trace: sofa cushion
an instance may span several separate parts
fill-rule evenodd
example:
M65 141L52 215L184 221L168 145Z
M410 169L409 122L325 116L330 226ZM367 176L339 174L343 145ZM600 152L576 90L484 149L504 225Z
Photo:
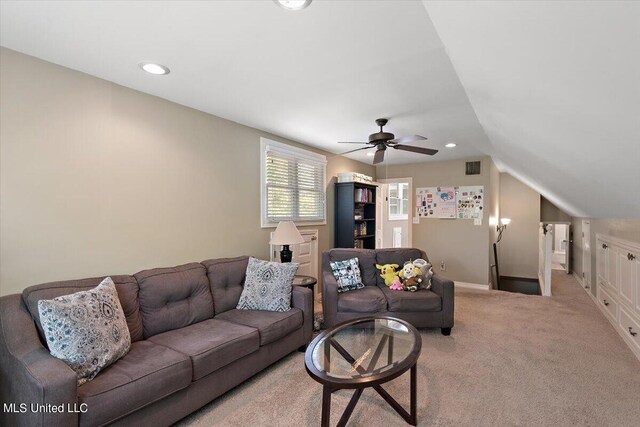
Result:
M44 343L45 339L39 317L38 306L38 301L42 299L52 299L60 296L72 294L79 291L84 291L98 286L106 277L99 277L76 280L72 280L52 282L33 286L24 289L22 296L23 300L35 322ZM132 342L138 341L143 339L143 330L139 307L138 293L139 289L136 280L133 276L121 275L112 275L111 278L115 284L119 300L125 315Z
M286 312L261 311L253 310L241 310L233 309L217 315L215 319L224 320L258 329L260 337L260 345L262 346L275 341L302 327L303 323L303 314L301 310L297 308L293 308Z
M401 291L394 291L387 288L382 289L388 304L388 310L394 312L427 312L440 311L442 308L442 304L441 297L432 291L425 289L421 289L415 292Z
M51 355L62 360L76 372L79 385L93 379L101 370L114 363L128 352L131 345L130 335L122 307L119 301L117 291L111 278L107 277L97 287L48 300L39 300L38 305L41 321Z
M325 253L328 254L328 261L342 261L354 258L358 258L360 271L362 282L365 286L373 286L377 284L377 278L379 272L376 268L376 251L371 249L361 249L335 248Z
M406 261L413 260L420 258L428 261L426 254L422 250L414 248L386 248L376 250L376 262L381 265L388 264L398 264L400 271ZM381 287L385 287L384 280L378 273L376 276L377 285Z
M257 329L219 319L210 319L189 326L155 335L148 340L152 342L173 349L190 357L192 362L193 382L226 365L248 354L258 350L260 342L259 334Z
M337 308L339 312L375 313L375 312L386 311L387 307L387 302L381 289L374 286L365 286L364 288L338 294Z
M146 341L140 341L132 344L130 351L122 358L99 374L94 380L86 383L78 388L78 400L80 404L87 404L88 411L80 414L80 425L103 425L126 415L188 386L192 380L191 363L188 357L171 349Z
M134 275L140 287L139 297L144 336L146 338L164 332L184 327L213 317L213 302L205 267L198 263L191 263L185 265L169 268L158 268L142 271Z
M207 260L200 263L206 267L208 279L213 297L214 309L215 313L218 314L233 309L237 306L240 296L242 292L249 258L248 256L241 256L243 257L216 259Z

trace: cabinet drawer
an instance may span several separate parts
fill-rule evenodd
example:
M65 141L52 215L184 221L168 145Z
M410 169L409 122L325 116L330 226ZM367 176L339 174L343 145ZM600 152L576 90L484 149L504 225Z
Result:
M620 321L619 323L625 335L627 335L635 342L636 346L640 349L640 326L624 308L621 308L620 313Z
M599 302L605 309L608 313L614 320L617 319L617 311L618 305L616 300L612 298L610 294L601 287L598 291L598 298Z

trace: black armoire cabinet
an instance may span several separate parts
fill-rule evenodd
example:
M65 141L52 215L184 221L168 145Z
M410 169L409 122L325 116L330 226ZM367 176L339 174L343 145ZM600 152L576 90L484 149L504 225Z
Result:
M335 183L335 248L356 248L375 249L376 239L376 186L354 182Z

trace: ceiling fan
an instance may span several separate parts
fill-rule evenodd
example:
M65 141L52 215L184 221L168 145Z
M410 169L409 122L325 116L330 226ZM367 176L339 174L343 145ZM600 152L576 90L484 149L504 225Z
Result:
M427 140L427 138L419 135L414 135L397 138L396 139L394 133L384 132L383 128L389 120L384 118L380 118L375 121L380 128L380 132L370 134L368 142L338 142L342 143L367 144L368 146L345 152L340 154L341 155L367 149L376 148L373 164L378 164L383 161L386 149L390 147L394 149L430 155L436 154L438 150L405 145L401 144Z

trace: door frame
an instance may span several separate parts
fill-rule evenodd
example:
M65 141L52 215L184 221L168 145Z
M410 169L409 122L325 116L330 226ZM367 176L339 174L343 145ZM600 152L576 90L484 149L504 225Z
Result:
M378 186L377 189L376 199L382 202L377 204L376 215L376 220L377 228L376 232L378 236L376 239L376 248L382 247L384 240L384 210L389 208L385 195L389 193L382 190L382 186L391 183L408 183L408 200L407 235L407 247L413 247L413 224L412 220L414 212L413 181L413 177L403 177L399 178L380 179L377 181Z
M560 224L567 225L566 232L566 241L567 239L565 258L565 273L570 275L571 271L570 269L571 251L571 246L573 242L571 238L571 232L572 222L568 221L544 221L545 224L553 225L553 234L555 239L555 225Z

